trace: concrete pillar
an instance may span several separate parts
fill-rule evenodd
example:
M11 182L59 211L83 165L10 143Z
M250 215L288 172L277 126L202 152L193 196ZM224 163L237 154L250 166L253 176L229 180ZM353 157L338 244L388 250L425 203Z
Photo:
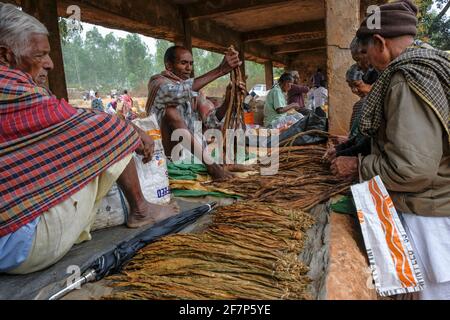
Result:
M35 17L46 26L49 32L49 41L51 48L50 56L53 61L54 65L53 71L49 73L49 86L51 91L59 99L63 98L68 100L67 86L66 83L60 34L58 21L57 4L57 0L42 0L38 1L22 0L22 9L27 13Z
M272 61L268 61L264 63L265 71L265 77L266 89L269 90L273 87L273 63Z
M326 20L327 42L327 74L329 97L329 109L330 133L340 135L348 135L350 118L352 113L352 108L354 104L358 99L351 91L346 83L345 76L347 70L354 62L352 59L349 46L357 31L360 21L360 0L326 0Z

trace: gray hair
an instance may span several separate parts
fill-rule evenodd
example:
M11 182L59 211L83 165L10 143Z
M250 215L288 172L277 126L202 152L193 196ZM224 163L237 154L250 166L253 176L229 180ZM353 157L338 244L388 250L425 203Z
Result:
M289 71L289 72L294 79L296 76L300 77L300 76L299 72L295 70L293 70Z
M40 34L47 35L49 34L47 28L35 18L18 9L18 8L11 4L5 4L0 1L0 46L9 47L14 54L17 61L15 62L19 63L21 58L27 53L29 40L32 34Z
M357 64L353 64L348 70L346 73L346 80L349 81L358 81L363 80L364 72L360 70Z
M350 45L350 49L352 54L358 54L361 50L361 42L359 38L355 37L354 37Z

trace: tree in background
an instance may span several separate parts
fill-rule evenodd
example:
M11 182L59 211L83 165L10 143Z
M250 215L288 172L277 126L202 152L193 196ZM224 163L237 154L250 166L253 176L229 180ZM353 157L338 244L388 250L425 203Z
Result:
M151 74L156 73L153 66L155 58L151 55L147 46L137 34L130 34L125 38L117 38L112 32L103 37L96 27L86 33L85 39L82 38L80 30L69 30L63 26L65 22L60 22L62 39L62 45L66 78L69 88L77 89L79 92L92 89L100 92L104 95L108 94L110 90L137 89L146 90L147 81Z
M142 41L140 37L136 34L129 34L125 39L121 39L123 42L122 59L124 63L124 70L126 73L122 74L122 77L125 77L130 88L138 88L142 83L142 79L147 79L152 72L152 58L146 45Z
M218 66L221 62L223 58L223 54L213 52L196 48L193 48L194 70L196 77L204 74ZM264 66L260 64L249 61L246 61L246 73L248 76L247 85L248 89L258 83L265 83L265 79ZM209 96L221 97L224 95L226 87L230 80L228 74L218 79L207 86L202 91ZM174 44L165 40L157 40L156 45L156 52L154 65L157 72L164 70L164 57L165 51Z
M84 40L81 35L81 30L70 30L67 26L65 19L60 19L60 25L64 62L68 87L83 91L92 89L104 95L108 94L110 90L118 90L129 89L139 96L146 96L147 84L150 77L164 70L164 52L174 43L164 40L156 40L156 52L153 57L147 47L138 34L129 34L124 38L118 38L112 32L103 37L96 26L87 32ZM194 48L193 53L195 74L199 76L211 70L219 65L223 58L222 54ZM265 83L264 66L250 61L246 61L247 85L248 89L259 83ZM230 80L228 75L218 79L203 89L208 96L222 97Z
M164 56L167 49L175 44L172 44L174 43L164 40L157 39L156 44L156 51L154 64L155 68L154 73L159 73L165 70L164 60Z
M429 43L436 48L443 50L450 50L450 19L447 14L450 7L450 0L415 0L415 1L419 8L419 32L418 37L422 40ZM433 10L433 4L439 10L437 11Z

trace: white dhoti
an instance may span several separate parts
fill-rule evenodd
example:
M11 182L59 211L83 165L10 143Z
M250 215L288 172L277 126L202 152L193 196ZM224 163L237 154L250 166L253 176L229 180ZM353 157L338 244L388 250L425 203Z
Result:
M52 208L40 216L40 221L37 226L31 250L27 259L17 268L7 273L12 274L26 274L41 270L54 264L67 254L74 244L78 244L91 239L90 230L95 220L97 208L102 198L106 195L132 158L132 154L130 154L104 171L81 190L71 196L67 200Z
M426 300L450 300L450 217L426 217L413 214L402 214L402 222L410 239L425 281L425 289L420 292L409 294L404 297L398 297L401 299Z

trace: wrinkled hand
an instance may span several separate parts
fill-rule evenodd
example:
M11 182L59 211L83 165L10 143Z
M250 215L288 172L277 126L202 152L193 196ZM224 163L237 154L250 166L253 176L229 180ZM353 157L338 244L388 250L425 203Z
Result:
M297 106L295 108L296 112L297 110L298 112L303 110L305 108L301 106L297 103L296 104Z
M242 63L239 58L239 53L233 48L229 48L225 55L225 56L222 62L219 67L223 75L230 73L232 70L242 65Z
M245 96L247 96L249 94L246 88L246 84L243 82L239 82L238 86L240 91L241 91L241 94Z
M152 138L148 135L141 129L135 126L135 128L140 137L141 142L139 147L136 149L136 153L142 156L143 156L143 163L147 163L151 161L153 156L154 148L154 142Z
M330 138L335 145L343 144L344 143L348 142L348 137L346 136L330 136Z
M323 158L323 160L327 161L328 162L332 162L336 157L336 148L334 147L330 147L326 152Z
M249 94L246 88L246 84L243 82L239 82L238 86L240 91L242 95L246 95L245 96ZM231 96L232 85L234 85L230 82L226 88L226 96Z
M338 157L332 161L331 168L332 173L339 178L351 180L358 177L358 158L354 157Z
M301 106L297 103L293 103L289 105L290 108L296 110L298 110L300 107Z

